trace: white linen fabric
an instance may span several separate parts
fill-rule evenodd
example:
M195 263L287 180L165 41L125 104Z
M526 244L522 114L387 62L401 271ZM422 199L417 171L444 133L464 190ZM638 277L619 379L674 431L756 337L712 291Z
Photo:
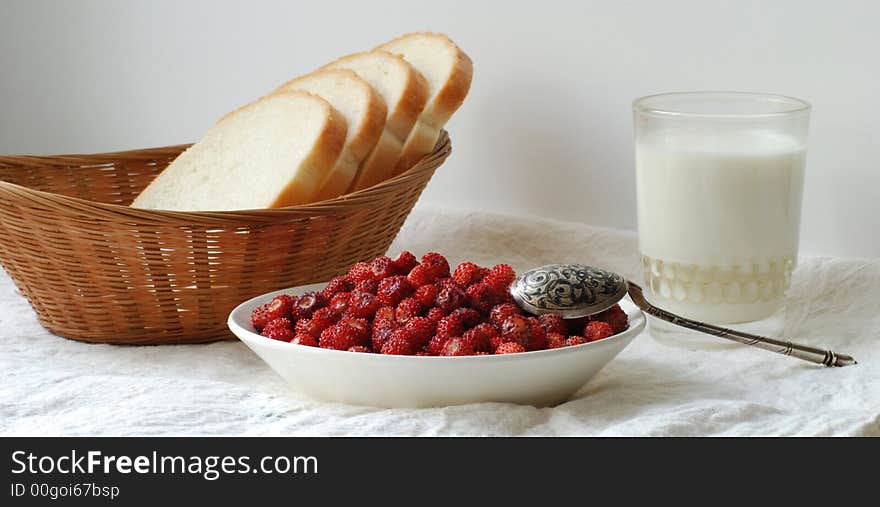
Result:
M802 255L784 310L767 321L739 328L829 348L855 356L860 364L844 368L826 368L711 337L682 334L654 336L649 328L568 402L550 409L494 403L426 409L380 409L319 402L300 396L239 341L187 346L120 346L85 344L53 336L38 325L33 311L6 275L0 273L0 435L611 435L880 435L880 259L835 259ZM487 265L506 261L519 271L543 263L573 261L604 267L641 280L635 234L578 224L417 206L389 251L393 254L405 248L419 255L428 251L443 252L453 264L467 259Z

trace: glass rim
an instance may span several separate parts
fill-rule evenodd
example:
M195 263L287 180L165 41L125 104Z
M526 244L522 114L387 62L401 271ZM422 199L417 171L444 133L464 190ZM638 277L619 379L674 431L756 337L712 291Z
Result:
M801 115L809 113L812 107L810 103L805 100L785 95L769 93L732 91L708 91L668 92L649 95L635 99L632 103L632 107L635 113L664 117L692 118L747 119L781 117ZM723 96L754 100L756 102L765 102L772 101L788 104L790 108L767 112L688 112L669 107L656 106L652 107L649 103L670 98L696 98L701 97Z

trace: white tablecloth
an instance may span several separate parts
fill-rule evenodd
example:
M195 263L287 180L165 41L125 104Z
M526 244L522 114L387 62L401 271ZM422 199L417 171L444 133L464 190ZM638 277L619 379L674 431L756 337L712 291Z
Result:
M0 435L630 435L880 435L880 259L844 260L802 255L785 309L769 321L744 328L854 355L860 364L833 370L710 337L654 336L647 330L581 390L576 398L552 409L493 403L430 409L378 409L317 402L298 395L243 345L234 341L206 345L128 347L84 344L52 336L37 324L33 311L5 274L0 274ZM445 210L417 206L390 250L410 249L418 254L433 250L446 253L452 263L468 259L485 264L506 261L519 270L547 262L576 261L602 266L640 280L635 234L569 223Z

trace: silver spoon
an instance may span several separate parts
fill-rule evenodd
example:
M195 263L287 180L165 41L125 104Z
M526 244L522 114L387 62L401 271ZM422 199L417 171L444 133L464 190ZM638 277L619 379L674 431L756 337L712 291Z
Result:
M532 269L519 275L510 288L510 293L521 307L532 314L558 313L564 318L580 318L600 312L613 306L628 293L635 305L647 314L676 325L777 353L828 366L845 366L857 363L851 356L808 346L733 330L681 317L653 305L646 301L641 287L624 279L621 275L594 267L578 264L551 264Z

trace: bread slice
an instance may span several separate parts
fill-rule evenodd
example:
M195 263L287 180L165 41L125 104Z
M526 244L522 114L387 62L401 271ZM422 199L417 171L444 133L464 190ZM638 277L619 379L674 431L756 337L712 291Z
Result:
M348 131L342 153L333 169L328 173L318 192L318 200L331 198L346 193L355 180L363 162L380 139L385 123L387 109L384 101L372 87L351 70L344 69L320 70L292 80L279 87L277 91L301 90L315 94L325 99L345 117L348 127Z
M402 152L404 144L425 106L428 98L428 86L423 76L401 57L384 51L377 50L348 55L326 65L321 69L348 69L354 72L373 87L383 99L387 108L385 127L378 142L362 164L359 173L349 190L354 191L372 186L391 177Z
M195 144L179 156L140 193L130 206L138 208L190 211L214 211L271 208L307 203L314 200L324 176L331 170L342 151L346 136L346 120L323 99L304 92L286 92L264 97L224 116Z
M402 57L424 76L428 85L429 97L426 105L416 124L408 136L400 159L394 170L395 175L408 169L423 156L432 150L440 134L440 130L461 105L469 90L472 79L473 67L471 59L445 35L434 33L411 33L376 47L376 49L396 54Z

